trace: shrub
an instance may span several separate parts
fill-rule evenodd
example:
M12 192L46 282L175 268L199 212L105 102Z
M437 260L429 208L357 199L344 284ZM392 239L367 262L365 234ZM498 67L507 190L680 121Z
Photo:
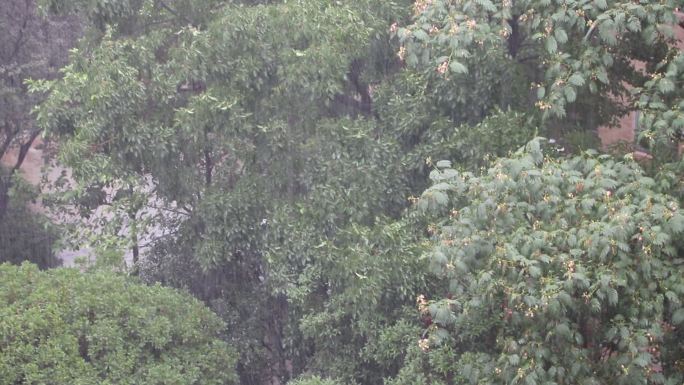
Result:
M418 300L419 310L433 319L425 337L413 346L413 359L401 374L398 383L449 381L453 383L508 384L682 384L684 353L681 344L684 319L684 262L676 241L684 228L684 215L674 197L657 192L655 180L647 177L633 160L619 162L610 157L586 155L565 159L544 159L538 139L513 157L500 159L482 176L456 172L445 161L431 174L435 184L423 194L419 206L442 213L440 222L434 225L435 245L429 256L434 273L450 282L444 298Z
M234 369L236 354L218 338L223 326L221 321L205 307L191 297L160 286L143 286L124 277L103 272L84 274L72 269L53 269L40 272L35 265L25 263L20 266L0 265L0 385L19 384L200 384L205 385L235 383Z

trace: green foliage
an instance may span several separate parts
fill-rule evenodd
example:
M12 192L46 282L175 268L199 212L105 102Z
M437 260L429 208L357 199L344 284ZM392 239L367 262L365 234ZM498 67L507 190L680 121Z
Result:
M402 28L396 28L396 35L402 45L400 55L410 67L428 68L442 76L445 83L457 83L463 89L471 89L472 75L490 70L490 77L476 77L479 83L501 84L504 95L508 91L528 111L538 110L552 123L560 118L577 122L582 127L592 129L615 118L638 102L638 108L647 109L645 123L652 136L656 130L664 136L679 135L681 93L675 87L681 76L682 61L677 52L673 31L677 23L676 9L681 5L678 1L622 1L600 2L577 0L555 3L546 0L506 1L420 1L415 2L412 23ZM505 71L497 72L498 67L520 68L518 82ZM645 73L636 71L635 60L645 63ZM478 107L483 100L476 95L469 99Z
M576 129L563 133L562 137L564 142L569 146L568 150L576 154L585 151L600 148L601 144L600 139L595 132L582 130L583 129Z
M283 383L293 378L301 383L462 382L505 370L505 376L491 382L512 382L514 369L528 370L529 356L539 352L549 379L574 383L597 374L602 379L618 376L647 347L640 338L648 332L661 347L662 376L669 376L680 352L673 347L678 335L663 328L681 318L677 275L665 273L679 270L673 239L678 231L678 207L634 164L590 157L545 161L538 141L528 144L528 152L500 160L543 130L563 132L573 126L592 128L615 117L622 108L607 95L626 96L626 86L645 83L625 64L639 52L653 62L667 58L667 35L658 29L647 49L634 23L645 29L672 21L672 4L574 1L564 5L535 1L509 3L422 1L415 3L413 24L406 28L408 5L391 1L198 1L194 0L86 1L49 0L46 7L61 12L80 11L93 26L59 80L33 82L33 91L50 93L36 113L41 126L61 141L60 159L72 169L76 185L60 197L99 222L90 241L109 255L122 255L121 244L142 254L135 267L143 279L185 289L206 303L229 325L224 336L240 351L237 368L242 384ZM427 215L406 212L410 196L423 188L430 169L436 182L416 203ZM398 59L388 38L394 30L403 46ZM675 170L657 180L662 188L677 183ZM442 242L423 259L428 234ZM555 313L546 307L562 296ZM591 362L567 375L580 360ZM596 328L591 336L578 330L589 326ZM547 119L567 113L568 121ZM422 325L429 329L418 344ZM417 295L420 314L412 309ZM595 298L600 308L589 308Z
M334 380L330 379L324 379L320 377L316 376L312 376L310 377L302 377L292 381L288 382L288 384L293 385L340 385L340 383Z
M37 195L33 188L24 181L16 174L9 193L10 200L4 217L0 222L0 263L5 262L19 264L24 261L29 261L36 264L42 269L57 266L59 262L53 253L53 246L58 237L59 231L49 220L42 215L31 210L28 205L36 199Z
M474 172L489 165L491 161L499 157L508 155L522 146L534 137L537 131L534 121L525 114L510 111L506 112L496 111L474 126L464 125L444 132L441 136L439 131L434 130L429 134L430 138L421 145L417 146L409 155L410 159L419 164L426 159L451 159L457 167Z
M83 274L73 269L58 269L41 272L33 265L25 264L20 267L3 264L0 269L0 384L183 384L220 384L235 383L235 352L219 339L223 326L221 321L195 299L159 286L148 287L108 273Z
M376 107L380 120L377 124L381 130L396 137L402 153L402 162L408 169L406 182L412 192L421 191L425 188L425 179L431 168L429 159L452 159L462 167L474 171L487 165L493 157L505 155L521 146L536 135L538 120L533 113L520 112L513 109L501 110L497 106L505 104L500 100L501 90L496 86L480 92L464 86L457 81L445 81L429 73L405 70L380 86L376 92ZM486 81L473 79L472 84L477 87L490 87ZM463 93L459 100L454 99L454 93Z
M380 383L384 378L395 375L402 364L406 342L418 329L419 319L411 309L417 293L431 292L434 284L427 279L427 261L419 257L425 246L421 243L423 236L417 231L424 223L420 218L408 218L402 221L391 223L380 222L371 228L354 226L337 234L335 238L316 246L316 252L319 256L304 270L293 298L293 304L302 306L307 310L302 317L299 326L304 338L303 343L311 345L314 352L307 362L309 371L349 383Z
M513 157L498 159L483 176L459 172L442 163L431 175L435 184L420 197L425 207L444 214L436 225L435 244L429 255L432 271L448 281L448 296L419 304L420 311L434 320L408 366L401 372L399 383L416 383L426 378L457 383L596 383L635 384L642 383L677 384L682 382L681 361L680 328L684 291L684 266L676 240L684 230L684 215L675 198L658 193L653 179L646 176L634 161L618 162L606 156L596 157L589 155L557 160L543 157L539 140L534 140Z
M655 186L658 191L671 194L679 199L680 204L684 204L684 161L680 160L680 161L664 165L656 174L654 178L657 184Z
M388 52L387 19L399 8L393 2L349 1L299 1L291 2L225 2L203 12L171 12L187 6L197 11L206 5L196 1L158 1L121 2L121 12L98 6L109 2L84 2L84 9L95 26L58 82L33 82L34 92L49 92L49 98L36 113L47 132L61 138L61 160L72 168L78 186L65 192L62 203L79 205L87 216L104 203L107 219L95 232L94 246L99 248L124 233L126 245L147 245L138 264L142 278L184 288L211 305L230 326L227 337L240 347L240 373L243 383L262 382L275 377L284 381L304 370L310 352L301 346L302 335L298 323L304 313L321 309L307 303L305 280L310 269L326 269L331 262L314 247L330 243L356 225L370 232L378 218L400 216L409 195L401 148L392 132L381 133L374 116L370 84L387 75L394 62L375 52ZM413 283L407 282L402 301L411 301Z
M684 105L681 87L675 87L675 83L679 85L684 77L684 55L674 49L668 53L668 61L659 62L657 68L658 72L645 82L642 88L638 88L633 91L639 98L637 105L643 113L639 123L642 129L640 136L653 144L663 146L671 150L684 136Z

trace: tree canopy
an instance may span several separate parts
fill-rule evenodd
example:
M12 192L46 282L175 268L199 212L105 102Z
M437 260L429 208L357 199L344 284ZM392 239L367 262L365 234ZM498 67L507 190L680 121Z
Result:
M226 384L235 383L235 351L219 338L223 331L222 321L195 299L168 288L142 285L120 276L104 272L84 274L72 269L58 269L40 272L35 265L25 264L18 266L2 264L0 270L0 384Z
M675 199L660 193L654 180L646 176L632 159L619 162L605 156L582 156L559 160L543 156L538 139L513 157L498 159L483 176L457 172L445 161L430 175L435 184L425 191L418 205L441 213L434 232L435 245L429 253L431 269L447 281L447 296L428 301L423 295L418 299L418 309L432 319L428 335L417 344L430 358L427 372L414 365L406 367L402 376L417 384L433 380L457 383L594 383L636 384L641 383L677 384L682 381L681 325L684 321L684 279L679 236L684 230L684 213Z
M462 82L473 83L480 87L487 83L502 89L500 104L521 106L528 110L536 110L546 118L560 118L555 124L576 122L586 129L592 129L636 108L641 109L644 116L640 124L645 137L668 141L680 138L684 121L681 110L681 94L675 85L680 81L682 59L674 31L678 26L678 1L645 1L641 2L617 1L507 1L495 2L488 0L457 1L443 0L418 0L413 7L414 15L409 25L393 27L402 44L399 53L409 66L430 66L445 78L456 77ZM475 96L468 87L461 91L460 98L467 99Z
M159 291L158 284L182 289L206 304L226 323L219 336L237 351L236 372L242 384L356 384L565 383L675 384L681 381L682 262L680 241L683 164L673 156L681 134L681 56L672 33L677 27L677 1L291 0L271 1L127 0L43 0L43 10L54 17L77 17L87 28L59 77L30 80L27 87L42 101L34 112L38 125L59 148L58 160L71 171L52 199L54 212L82 216L75 244L86 244L100 261L117 259L115 265ZM597 146L596 127L617 121L626 111L640 110L640 136L653 140L649 151L667 153L644 169L632 160L583 150Z

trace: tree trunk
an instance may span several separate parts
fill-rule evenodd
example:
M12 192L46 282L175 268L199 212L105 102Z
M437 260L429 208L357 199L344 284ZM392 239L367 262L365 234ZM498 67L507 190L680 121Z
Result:
M40 130L35 130L30 136L28 140L20 146L17 159L13 167L9 171L8 175L0 175L0 220L3 220L9 205L9 191L12 186L12 179L15 173L19 170L25 159L33 143L40 133Z
M265 327L264 344L268 351L270 366L269 375L264 385L280 385L286 383L292 376L292 366L291 361L286 359L286 355L282 344L283 334L282 326L289 310L287 300L284 296L280 295L273 299L272 311Z
M0 175L0 221L2 221L7 211L9 203L9 196L8 194L10 186L10 182L11 175L9 176Z

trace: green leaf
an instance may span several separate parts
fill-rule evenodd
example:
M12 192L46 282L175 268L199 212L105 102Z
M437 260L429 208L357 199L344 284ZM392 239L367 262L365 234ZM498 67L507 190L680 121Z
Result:
M441 169L446 168L451 168L452 166L452 165L451 161L447 160L441 160L436 163L436 167Z
M446 191L455 189L453 188L455 187L451 184L443 182L431 186L431 190Z
M444 326L448 325L452 322L454 317L452 313L449 309L447 303L442 302L430 307L434 322L436 322Z
M548 36L546 40L545 46L547 51L548 52L552 54L556 53L558 46L556 39L552 36Z
M448 196L444 193L440 191L433 191L432 193L432 197L438 206L445 206L448 202Z
M678 308L673 314L672 318L672 322L674 325L678 325L684 322L684 308Z
M604 84L609 84L609 80L607 72L603 69L602 68L598 70L596 74L598 80L602 82Z
M646 352L639 354L636 359L633 360L633 363L638 366L644 368L648 366L651 362L651 358L652 358L650 354Z
M678 234L684 231L684 216L680 213L678 212L672 216L667 222L668 230L674 234Z
M573 103L576 99L576 93L573 87L565 87L564 90L564 94L566 99L569 103Z
M605 66L608 67L612 66L614 61L612 55L608 53L605 53L602 57L602 61Z
M449 65L451 72L459 74L464 74L468 73L468 70L466 66L459 62L454 60L452 60Z
M658 88L660 92L665 93L669 93L675 90L675 86L673 82L669 79L667 78L663 78L658 81Z
M541 150L540 144L538 139L534 139L528 143L528 150L534 162L534 163L538 165L542 163L543 159L543 153Z
M447 330L442 328L438 328L432 335L435 339L435 341L438 345L444 343L445 341L449 339L450 335L448 331Z
M613 21L609 19L607 19L600 23L598 27L600 36L603 41L607 44L612 46L617 44L618 40L617 39L617 32L615 29L615 25Z
M554 36L558 43L563 44L567 42L568 38L567 34L564 29L560 28L556 28L554 31Z
M489 12L496 12L497 10L496 6L494 4L491 0L476 0L477 4L479 5L485 10Z
M417 29L413 31L413 36L419 41L424 42L428 40L429 40L429 35L424 30L420 29Z
M567 323L561 322L556 326L555 330L557 335L564 338L568 340L570 340L572 336L571 331Z
M608 303L613 306L617 304L618 302L618 294L617 290L611 287L607 289L606 290L608 299Z
M528 268L530 276L534 278L536 278L540 276L541 274L541 269L538 267L533 265Z
M584 79L584 77L579 73L573 73L568 80L569 83L575 86L583 86L585 82Z
M546 89L545 88L544 86L541 86L537 88L537 98L540 99L544 98Z

